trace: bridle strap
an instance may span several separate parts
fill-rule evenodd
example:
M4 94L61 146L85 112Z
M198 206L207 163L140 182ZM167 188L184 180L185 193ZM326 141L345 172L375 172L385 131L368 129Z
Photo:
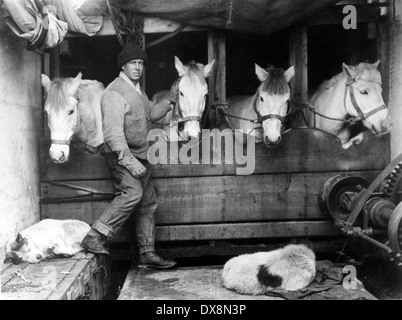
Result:
M357 103L354 92L354 88L353 88L352 84L358 80L358 78L348 78L345 84L344 105L346 110L346 103L347 93L348 89L349 91L351 102L358 114L358 118L354 117L354 122L360 121L366 119L372 115L384 109L387 109L386 105L382 105L376 108L375 108L367 113L364 113Z
M180 77L175 81L175 85L177 82L177 88L176 97L177 97L175 105L173 110L173 114L172 119L169 124L172 127L176 127L180 123L191 121L197 121L201 123L202 120L200 116L191 116L183 117L181 110L180 111L179 98L180 93L179 90L179 85L178 85L181 80L182 77Z
M70 140L61 140L51 139L51 143L53 144L62 145L68 145L69 147L70 143Z
M290 100L289 100L285 103L287 103L287 111L285 115L283 116L282 116L278 114L270 114L262 116L261 115L258 111L256 107L256 101L254 102L253 107L254 110L257 115L258 119L258 122L261 123L266 120L272 119L276 119L279 120L283 125L283 123L290 112L290 105L289 107Z

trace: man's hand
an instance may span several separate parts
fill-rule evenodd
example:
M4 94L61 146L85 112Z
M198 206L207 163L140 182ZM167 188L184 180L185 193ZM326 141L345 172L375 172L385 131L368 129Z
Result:
M172 103L175 104L176 102L179 89L179 81L175 81L172 86L169 92L165 95L164 99L168 100Z
M121 151L118 152L118 159L119 157L118 163L123 166L136 178L140 178L144 176L146 174L147 170L145 166L136 158L131 153L128 149L127 150Z
M136 159L135 160L131 162L125 166L130 172L134 177L139 178L143 177L146 174L147 170L145 166L140 162Z

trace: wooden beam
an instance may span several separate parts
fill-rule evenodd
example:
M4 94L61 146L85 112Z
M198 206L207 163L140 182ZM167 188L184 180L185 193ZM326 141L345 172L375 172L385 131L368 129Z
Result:
M319 25L338 24L342 25L342 22L346 15L342 12L344 5L335 5L337 6L330 7L324 12L318 15L303 22L304 24L309 25ZM380 6L376 5L362 5L352 4L356 7L357 13L357 23L361 23L378 22L380 14Z
M390 64L389 66L390 58L390 44L391 46L390 37L390 29L389 25L386 21L382 21L376 25L377 50L377 59L380 60L379 70L382 78L382 87L383 91L382 95L385 102L387 106L389 102L389 95L390 81L389 76Z
M205 240L228 239L245 239L268 238L310 237L327 237L342 236L341 232L335 227L333 221L305 221L295 222L274 222L223 224L184 225L156 226L156 241L160 242L169 241L186 241ZM128 234L121 233L116 235L116 240L128 240Z
M319 190L325 182L337 173L324 173L243 176L208 177L155 179L158 207L156 214L156 221L157 225L206 223L292 220L321 220L326 218L319 207ZM107 205L107 200L87 199L79 197L92 192L96 192L114 194L112 181L67 181L69 188L64 188L60 186L41 182L41 206L43 216L47 218L60 219L72 218L81 220L91 224L100 216ZM358 172L350 172L351 175L362 176L371 181L376 177L378 171L366 173ZM82 190L71 189L71 186L81 187ZM113 195L108 200L113 200Z
M308 49L307 26L298 26L296 27L292 27L290 33L290 54L289 52L290 60L290 65L295 67L295 75L291 81L292 95L292 100L302 103L308 103ZM306 126L305 122L303 121L302 117L293 117L291 125L292 128L296 128Z
M402 78L402 22L401 7L402 5L400 1L396 1L395 21L389 21L393 24L391 25L390 54L390 67L389 71L390 77L390 88L389 107L393 122L393 125L391 129L391 160L395 158L402 153Z
M214 31L209 31L208 34L208 62L215 60L215 65L209 77L209 97L210 103L226 103L226 38L224 32Z
M370 137L361 144L345 150L337 138L323 131L314 129L298 129L289 131L283 134L281 144L275 148L267 148L263 143L255 145L255 161L254 174L285 173L285 174L307 172L330 172L345 171L382 170L388 163L389 135L384 135L378 138L374 136ZM41 147L41 159L42 181L91 180L111 179L111 175L106 166L103 156L99 154L96 155L82 152L72 147L70 153L71 160L67 163L57 164L50 159L48 152L50 143L48 143ZM188 177L235 175L239 166L235 157L231 154L233 164L224 163L220 164L204 164L201 160L199 164L162 164L153 165L153 176L157 178ZM222 143L222 159L227 158L223 152L226 144ZM247 155L247 150L243 150L243 154ZM250 160L247 165L252 166Z
M163 33L169 33L175 31L181 24L177 22L169 20L157 18L145 18L144 23L144 34ZM95 37L100 36L112 36L116 35L112 22L109 18L105 18L102 27L98 33L94 35ZM207 30L206 28L193 26L186 26L181 32L186 32L203 31ZM72 32L68 32L65 38L80 37L86 37L86 35Z

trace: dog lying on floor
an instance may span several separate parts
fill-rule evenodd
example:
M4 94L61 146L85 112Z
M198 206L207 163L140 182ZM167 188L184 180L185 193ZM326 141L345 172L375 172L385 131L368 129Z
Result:
M287 245L286 247L268 252L260 252L252 254L246 254L235 257L225 263L222 273L223 285L227 288L243 294L257 295L264 294L266 291L274 289L283 289L289 291L295 291L303 288L307 286L313 281L316 272L315 265L315 253L304 245Z
M19 233L16 239L7 243L5 248L6 254L4 262L10 261L15 264L23 262L37 263L42 260L54 257L59 255L67 257L71 257L77 253L84 250L80 245L82 240L90 229L90 227L87 223L77 220L63 220L45 219L27 228Z

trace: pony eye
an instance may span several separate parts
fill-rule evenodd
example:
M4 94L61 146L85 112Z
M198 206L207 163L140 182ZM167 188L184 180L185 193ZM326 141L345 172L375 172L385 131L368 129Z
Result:
M69 112L68 110L68 116L72 115L74 112L74 110L70 110Z
M363 95L368 95L368 91L367 90L363 90L359 92Z
M260 101L263 102L264 102L263 96L262 98L260 95Z
M180 94L183 98L184 96L184 95L180 90Z

